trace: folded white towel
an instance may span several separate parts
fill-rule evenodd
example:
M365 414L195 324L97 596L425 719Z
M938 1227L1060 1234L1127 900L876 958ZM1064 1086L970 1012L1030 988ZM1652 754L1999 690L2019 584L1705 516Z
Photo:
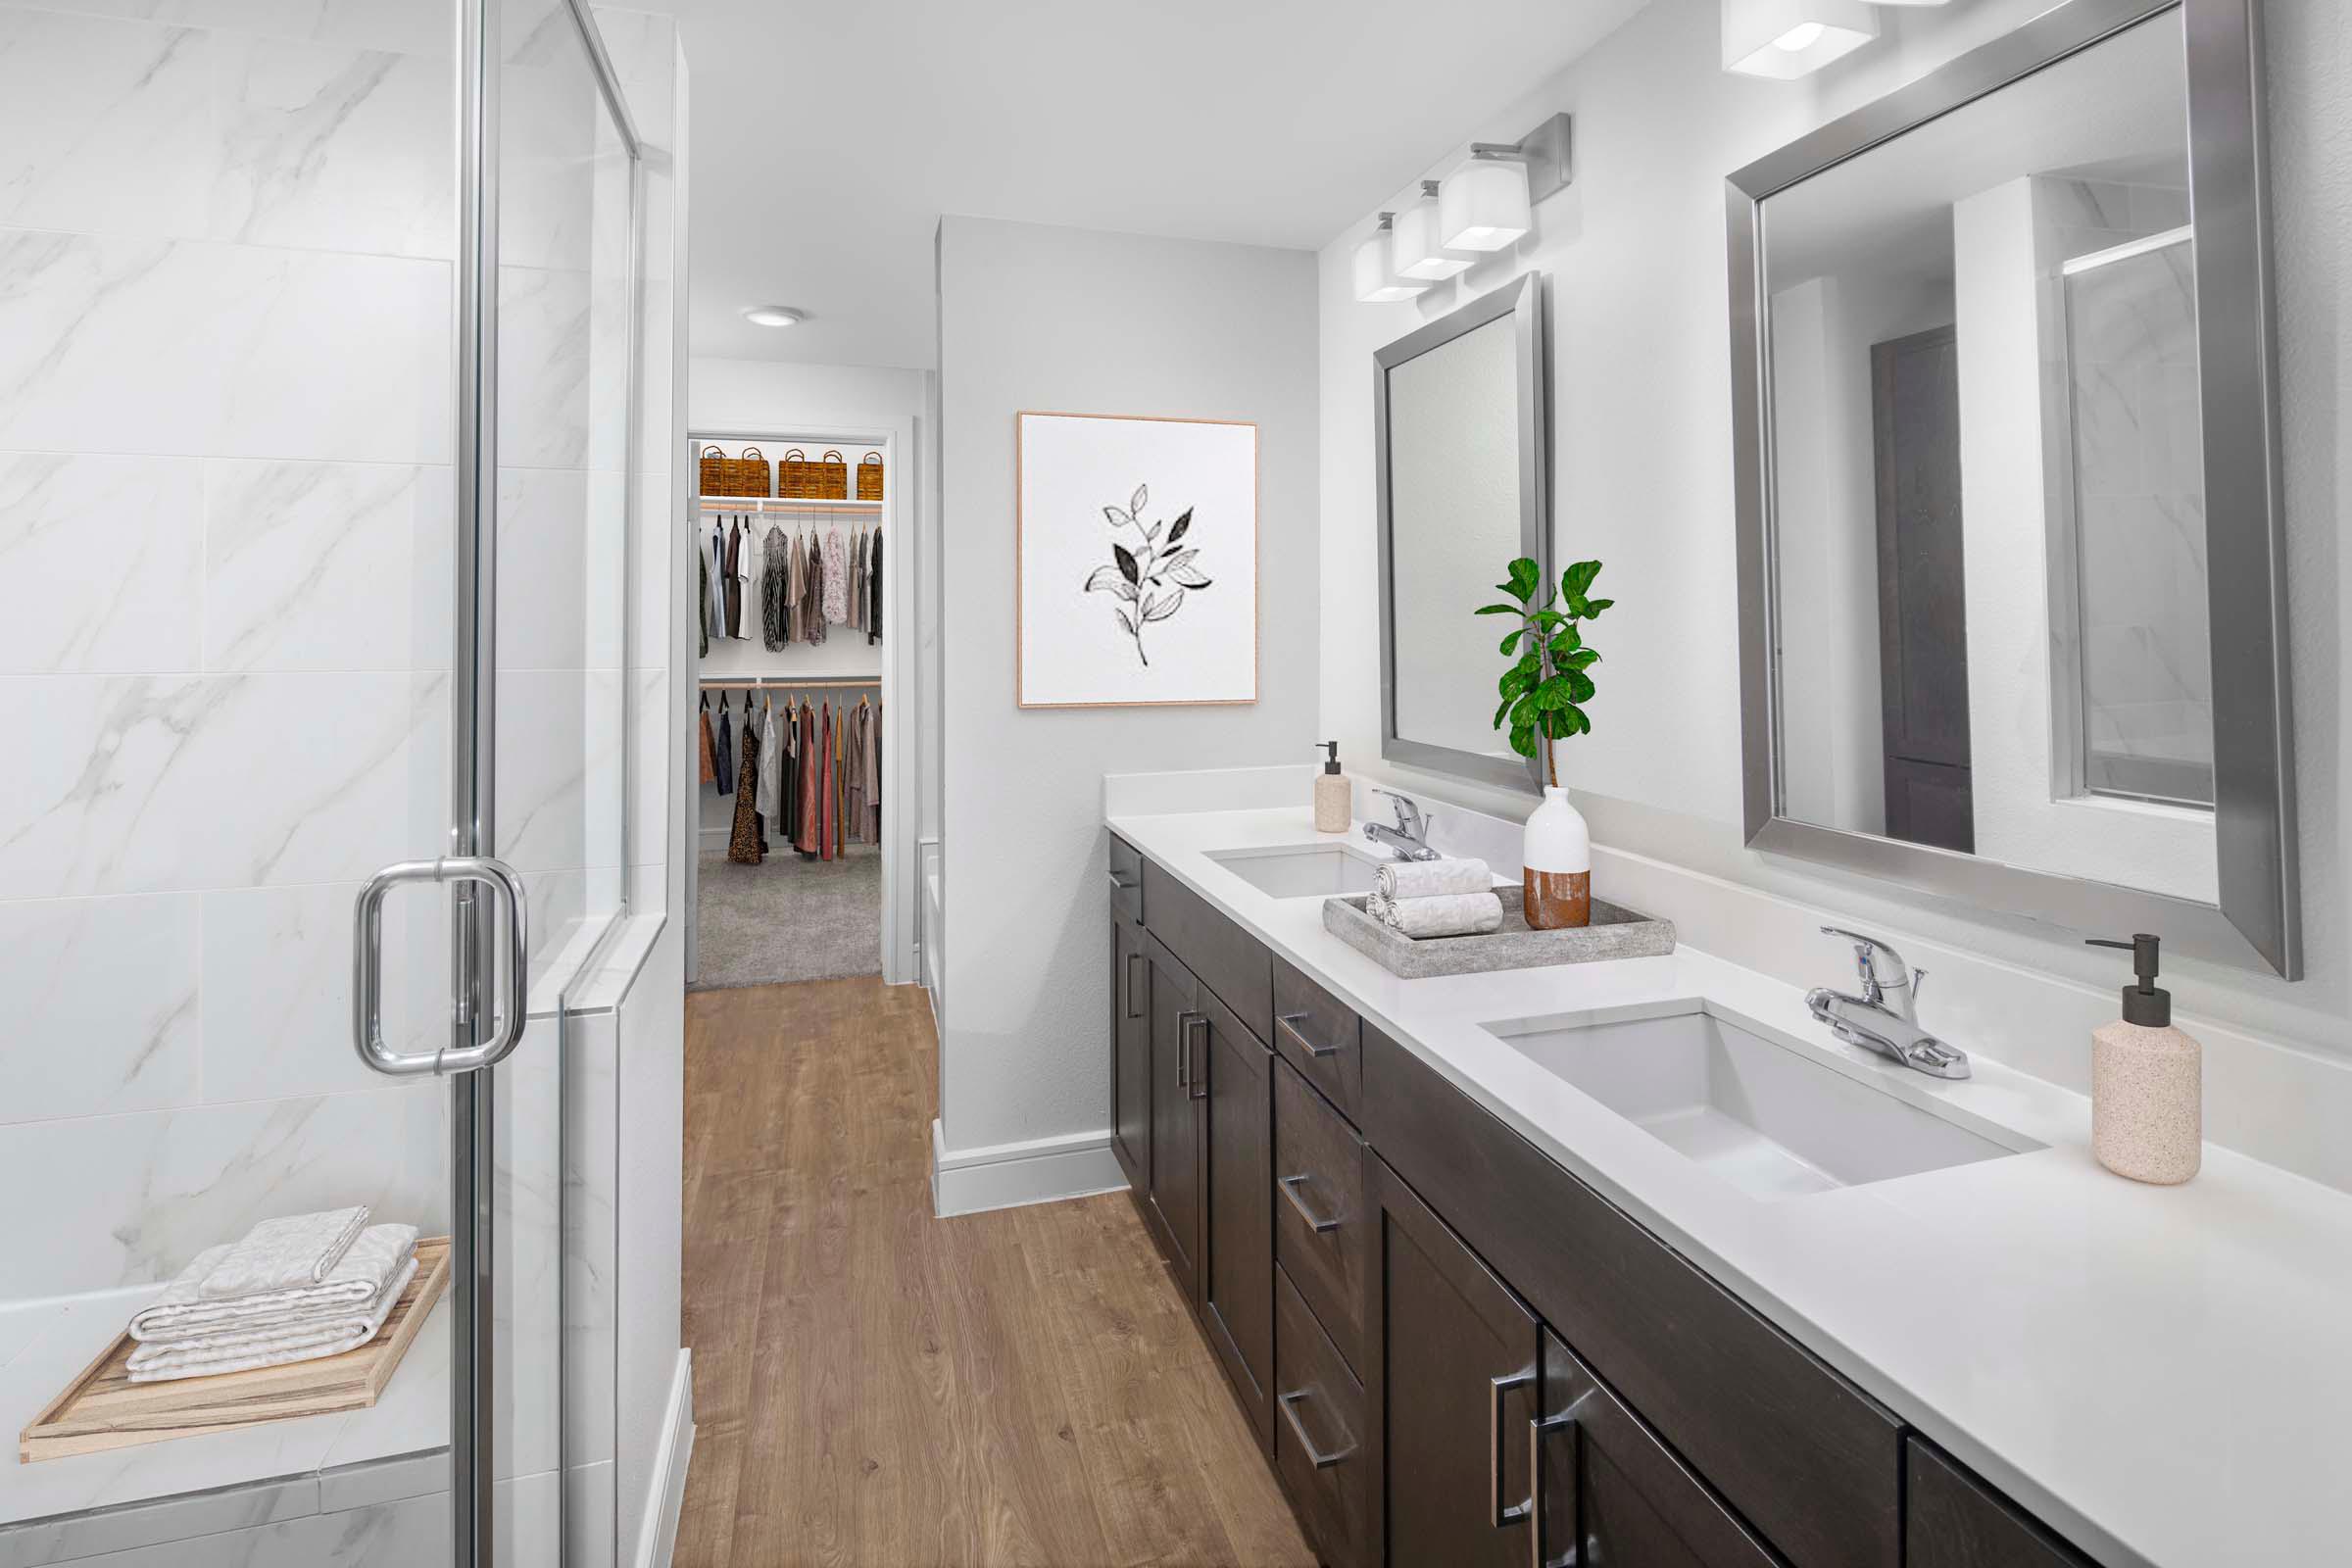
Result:
M323 1313L352 1312L374 1300L385 1285L414 1254L416 1228L409 1225L376 1225L364 1230L325 1278L313 1285L225 1300L206 1300L200 1294L205 1280L235 1249L230 1243L202 1251L172 1282L158 1300L134 1316L127 1330L136 1341L183 1341L219 1330L257 1332L303 1321Z
M370 1211L365 1204L271 1219L255 1224L199 1284L199 1297L206 1300L223 1300L316 1285L326 1278L367 1224Z
M1457 894L1473 894L1491 891L1494 885L1493 876L1484 860L1460 858L1446 858L1434 860L1416 861L1396 860L1380 865L1376 872L1377 891L1391 901Z
M412 1251L405 1264L362 1308L318 1316L261 1332L229 1331L181 1341L142 1344L126 1362L131 1383L157 1382L284 1365L334 1355L365 1346L375 1337L419 1266Z
M1418 939L1491 933L1500 928L1503 912L1499 898L1492 892L1394 900L1375 893L1367 902L1367 913L1409 938Z

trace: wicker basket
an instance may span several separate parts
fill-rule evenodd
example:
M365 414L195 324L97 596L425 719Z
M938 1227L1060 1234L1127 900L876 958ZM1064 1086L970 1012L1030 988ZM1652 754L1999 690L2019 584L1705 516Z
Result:
M879 452L869 451L858 464L856 478L856 498L862 501L879 501L883 499L885 473L883 458Z
M730 461L719 446L707 446L701 453L699 463L699 493L704 496L723 496L731 493L728 488L732 478L729 468Z
M734 480L727 494L744 497L767 498L772 495L772 470L758 446L746 446L741 457L730 462L729 468Z
M850 468L845 456L838 450L828 449L823 454L817 466L819 476L818 499L847 500L850 496Z
M808 459L804 449L794 448L787 451L777 464L777 496L788 499L814 499L817 495L818 466Z

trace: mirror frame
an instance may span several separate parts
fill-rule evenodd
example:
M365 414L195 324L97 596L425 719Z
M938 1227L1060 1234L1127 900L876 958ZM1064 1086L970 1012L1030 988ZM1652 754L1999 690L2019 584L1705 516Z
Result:
M2181 953L2299 980L2303 969L2286 609L2282 496L2259 0L2071 0L1732 174L1728 186L1745 836L1751 849L1837 866L1978 907L2108 936L2154 930ZM2178 9L2182 14L2186 60L2192 221L2196 224L2196 285L2216 741L2214 797L2219 902L2210 904L1795 820L1784 815L1774 658L1779 632L1762 202L1801 180L2086 49L2122 30Z
M1511 318L1515 350L1521 554L1538 562L1546 582L1550 576L1546 450L1550 437L1546 394L1547 369L1543 274L1531 271L1421 326L1374 353L1374 406L1378 533L1382 737L1382 758L1428 771L1541 796L1541 775L1537 761L1498 758L1404 738L1397 731L1389 383L1390 370L1471 331L1507 317Z

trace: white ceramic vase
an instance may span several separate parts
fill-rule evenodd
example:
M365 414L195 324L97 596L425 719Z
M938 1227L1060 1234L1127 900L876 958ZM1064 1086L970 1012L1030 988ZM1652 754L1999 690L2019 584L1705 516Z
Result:
M1523 840L1523 910L1528 927L1540 930L1586 926L1590 921L1591 838L1586 820L1570 802L1565 787L1546 786L1544 800L1526 821Z

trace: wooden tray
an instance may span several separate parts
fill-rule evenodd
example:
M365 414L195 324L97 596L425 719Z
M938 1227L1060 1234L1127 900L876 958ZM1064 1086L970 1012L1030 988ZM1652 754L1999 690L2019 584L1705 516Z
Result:
M374 1405L449 1282L451 1238L441 1237L416 1242L418 1268L373 1340L348 1352L283 1366L142 1384L130 1383L125 1366L135 1344L125 1331L22 1431L20 1461L29 1463L247 1427L272 1421L369 1407Z
M1325 928L1400 978L1412 979L1666 955L1674 951L1678 935L1672 921L1649 917L1593 896L1588 927L1536 931L1525 923L1521 886L1514 884L1495 889L1502 902L1503 923L1494 933L1415 940L1373 918L1365 909L1366 896L1326 899L1322 911Z

